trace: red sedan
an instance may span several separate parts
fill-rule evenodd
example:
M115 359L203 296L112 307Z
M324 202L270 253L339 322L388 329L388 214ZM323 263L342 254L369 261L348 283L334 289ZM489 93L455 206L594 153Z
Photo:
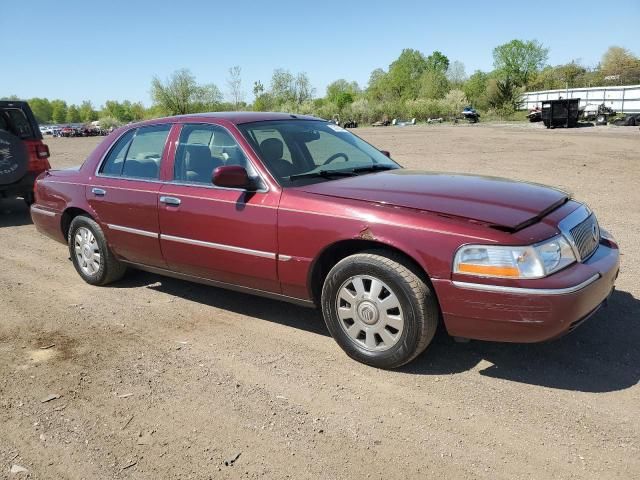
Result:
M377 367L394 368L409 362L428 346L441 320L451 336L497 341L534 342L557 337L573 329L605 304L619 271L619 247L586 206L553 188L495 178L406 170L380 151L337 125L313 117L245 112L190 115L153 120L124 127L110 134L77 170L48 171L38 178L32 216L39 231L68 245L75 268L86 282L100 286L120 279L129 267L321 308L329 331L341 347L354 359Z

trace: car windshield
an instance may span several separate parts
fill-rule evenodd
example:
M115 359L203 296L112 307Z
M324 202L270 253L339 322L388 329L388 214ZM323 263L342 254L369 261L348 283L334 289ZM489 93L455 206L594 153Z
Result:
M295 186L340 178L346 176L359 175L377 171L400 168L400 166L371 145L344 129L334 124L319 120L293 120L264 121L237 125L239 129L261 157L265 165L277 179L283 187Z

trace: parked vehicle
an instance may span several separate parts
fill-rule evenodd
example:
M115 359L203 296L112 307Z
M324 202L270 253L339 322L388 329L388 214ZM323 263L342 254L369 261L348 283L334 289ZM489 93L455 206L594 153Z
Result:
M625 114L624 117L618 118L611 121L612 124L618 126L633 126L640 125L640 113L636 114L630 113L632 114Z
M330 122L336 125L341 126L344 128L356 128L358 127L358 123L351 119L348 120L344 122L341 122L339 114L335 114Z
M384 127L392 125L391 124L391 122L385 114L382 119L378 121L372 123L371 126L374 127L384 126Z
M428 346L441 320L451 336L497 341L534 342L557 337L574 329L605 304L619 271L619 251L615 240L602 228L589 208L558 189L497 178L408 170L350 132L334 124L309 116L250 112L230 112L157 119L120 128L99 145L78 170L49 171L38 178L32 216L38 230L67 245L74 265L81 278L92 285L105 285L121 278L128 267L321 308L329 331L340 346L354 359L376 367L393 368L409 362Z
M470 106L465 106L462 112L463 117L470 123L475 123L479 122L480 116L480 115L474 108Z
M538 122L542 121L542 111L539 106L536 105L527 115L527 117L531 123Z
M581 111L580 116L583 120L590 121L594 121L598 125L606 125L608 122L610 117L614 117L616 113L612 108L608 107L603 103L601 104L589 104L584 107Z
M403 127L406 126L411 126L416 125L416 118L412 118L411 120L393 119L390 125Z
M13 197L22 197L28 205L33 202L33 190L35 178L41 173L51 168L48 161L50 155L48 146L42 142L42 136L36 120L27 102L19 101L0 101L0 197L4 198Z

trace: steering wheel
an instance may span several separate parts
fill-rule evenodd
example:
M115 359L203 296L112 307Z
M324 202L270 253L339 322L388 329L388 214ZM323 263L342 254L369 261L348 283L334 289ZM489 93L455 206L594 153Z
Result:
M324 165L326 165L332 162L338 158L342 157L346 160L344 161L349 161L349 160L348 156L344 153L339 152L339 153L334 154L327 159L323 164Z

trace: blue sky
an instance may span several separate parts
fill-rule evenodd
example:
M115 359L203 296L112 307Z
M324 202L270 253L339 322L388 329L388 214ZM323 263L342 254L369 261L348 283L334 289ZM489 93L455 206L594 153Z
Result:
M0 25L3 65L0 75L0 96L15 94L23 98L38 96L63 99L74 104L89 98L97 107L107 99L140 101L149 106L149 86L153 74L163 79L178 68L189 68L200 83L214 83L225 93L229 66L240 65L247 101L252 99L251 88L256 79L268 84L274 67L307 72L318 95L323 95L327 84L338 78L354 80L364 87L372 70L379 67L386 68L404 48L415 48L426 54L439 49L452 60L463 61L468 75L476 69L491 70L493 48L514 38L537 39L550 49L549 64L558 64L579 58L586 65L596 65L607 46L620 45L640 55L640 2L636 0L614 3L585 0L579 2L451 1L376 0L272 1L126 1L44 1L0 0Z

